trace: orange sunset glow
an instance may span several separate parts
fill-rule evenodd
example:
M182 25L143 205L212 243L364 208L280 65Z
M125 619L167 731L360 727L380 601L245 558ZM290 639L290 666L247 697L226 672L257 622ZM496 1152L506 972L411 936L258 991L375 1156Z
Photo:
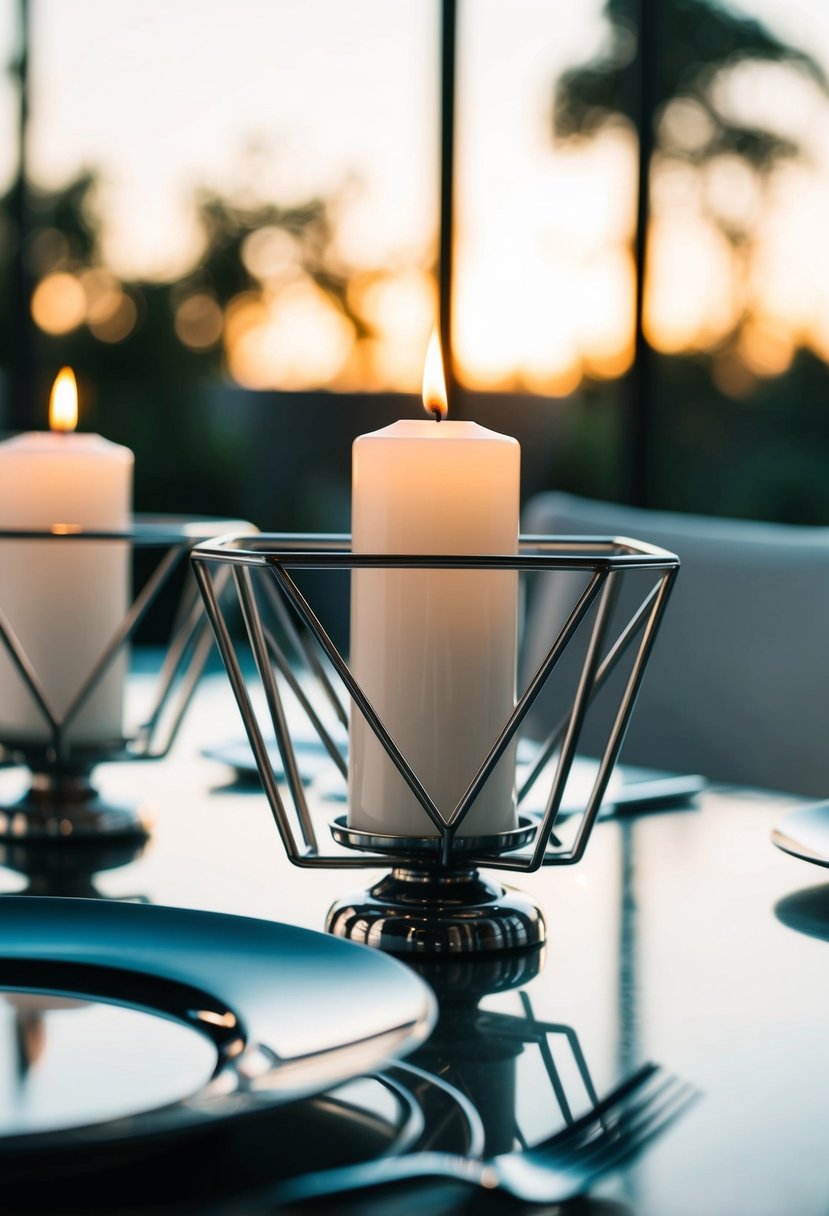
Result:
M266 61L251 32L263 27L262 7L248 0L230 39L241 38L238 58L224 42L199 34L205 62L184 63L174 50L194 31L194 9L184 1L152 17L132 0L125 6L123 27L107 21L104 0L84 0L76 6L54 6L42 30L35 81L39 120L33 127L31 159L36 182L52 189L86 162L106 169L91 201L101 219L101 265L83 263L67 248L43 251L31 305L36 326L54 338L88 329L99 342L114 346L130 337L142 318L131 282L188 282L205 251L206 231L193 202L197 188L220 186L252 214L268 201L331 197L325 266L317 273L318 250L305 247L296 231L267 220L245 237L239 253L250 284L224 300L198 279L176 295L172 323L179 342L191 352L220 352L230 378L248 389L418 390L424 349L438 309L432 267L436 250L436 6L409 1L393 7L361 0L372 36L360 44L343 9L320 0L306 12L276 5ZM463 88L459 98L453 338L459 380L471 388L566 395L585 379L614 380L632 362L635 277L632 253L636 188L636 140L627 123L610 121L589 139L555 142L549 101L556 74L601 48L605 33L600 0L559 6L553 22L533 0L507 5L485 0L462 29ZM825 137L827 96L786 69L725 63L715 80L715 104L746 122L758 120L802 145L802 156L761 175L727 154L695 168L692 147L706 135L706 115L680 97L660 114L660 129L688 158L656 157L652 170L653 215L646 284L645 331L654 349L667 354L713 353L740 331L722 376L774 377L787 369L799 347L829 360L829 259L822 236L829 200L829 142ZM785 36L819 20L814 0L794 4L799 23L775 0L758 0L750 9ZM312 52L320 13L357 58L345 65ZM125 62L140 70L153 62L154 95L129 97L116 90ZM245 81L223 89L223 114L211 120L215 74L231 83L237 59ZM829 64L829 22L809 50ZM211 0L198 11L206 31L223 9ZM88 113L92 98L110 94L115 105ZM68 86L81 73L90 86L82 93Z

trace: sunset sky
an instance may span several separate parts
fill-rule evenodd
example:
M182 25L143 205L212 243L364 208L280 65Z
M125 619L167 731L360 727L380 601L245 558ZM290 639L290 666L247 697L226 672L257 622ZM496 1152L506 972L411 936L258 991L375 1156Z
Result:
M364 387L416 387L437 302L425 269L434 253L437 205L438 9L434 0L105 0L33 0L31 171L36 184L57 188L86 165L101 169L106 266L122 278L172 278L191 267L202 248L192 200L200 185L240 199L286 202L345 189L338 222L338 252L356 270L384 267L396 273L365 305L382 333ZM475 0L460 7L456 350L463 377L472 385L563 392L576 386L582 374L617 376L629 361L633 280L628 245L633 222L635 167L633 142L625 131L609 132L590 146L555 148L549 124L553 81L562 68L587 58L602 44L601 0ZM720 164L704 177L676 169L655 175L654 255L648 313L649 336L664 351L711 347L724 335L747 300L753 314L741 354L758 375L784 371L796 345L804 343L829 359L829 247L822 237L829 208L829 106L816 90L780 70L738 70L720 84L724 105L803 142L805 160L780 171L763 200L739 165ZM349 333L309 285L295 280L287 292L263 288L256 316L228 318L224 336L231 373L254 388L341 383L349 379ZM820 0L756 0L740 6L829 65L829 8ZM756 216L756 254L748 278L737 276L727 244L702 213L736 208ZM14 3L0 0L0 52L7 58L14 42ZM0 187L6 188L13 163L13 141L0 138ZM13 99L6 81L0 94L0 130L11 122Z

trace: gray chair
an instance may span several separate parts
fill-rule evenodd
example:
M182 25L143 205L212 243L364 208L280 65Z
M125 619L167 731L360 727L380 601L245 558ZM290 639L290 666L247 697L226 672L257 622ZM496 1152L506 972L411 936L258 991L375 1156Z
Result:
M829 528L799 527L656 512L583 499L556 491L530 500L521 523L524 533L627 536L656 544L678 554L682 564L651 659L622 753L622 762L702 774L715 781L759 786L819 797L829 797ZM528 665L540 661L573 599L572 574L545 574L529 600L523 649ZM533 715L529 727L539 738L561 709L552 693ZM604 739L589 722L580 750L597 755Z

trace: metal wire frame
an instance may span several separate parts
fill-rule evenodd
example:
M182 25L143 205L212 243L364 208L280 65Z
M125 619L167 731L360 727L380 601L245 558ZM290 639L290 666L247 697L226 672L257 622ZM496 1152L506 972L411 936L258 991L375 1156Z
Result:
M69 738L68 730L121 651L128 644L175 572L181 568L193 546L201 540L239 527L241 522L205 518L197 520L137 515L132 526L118 532L59 526L46 530L0 529L0 542L49 542L72 546L93 543L129 544L132 549L161 551L158 562L111 637L106 643L63 713L58 711L0 603L0 641L48 728L48 740L0 739L0 748L13 760L20 759L46 773L89 767L104 761L163 759L173 745L214 641L196 587L188 579L178 604L150 712L131 737L78 745Z
M340 868L409 865L419 853L441 868L482 866L517 871L533 871L544 865L575 864L582 857L615 764L665 606L679 568L677 556L634 539L602 537L523 537L517 554L490 556L353 554L347 536L261 534L256 537L228 537L199 544L192 551L191 562L242 718L263 787L288 858L298 866ZM444 817L354 677L291 573L299 570L420 569L509 570L523 572L581 571L589 581L543 660L456 806ZM437 855L434 836L404 841L380 853L367 848L354 855L322 852L308 804L277 672L298 696L323 745L343 775L347 767L334 739L313 711L296 671L297 664L317 673L323 655L431 821L440 837ZM543 746L533 773L518 793L522 797L557 750L559 755L552 786L530 852L502 852L495 837L477 852L466 851L456 837L460 824L526 717L572 639L595 605L595 613L579 683L571 706ZM635 645L636 649L590 796L572 843L564 846L553 831L588 706L625 653ZM220 601L220 578L230 569L249 645L270 715L292 805L289 809L275 774L239 656L239 643L233 636ZM618 581L631 571L650 571L655 582L617 637L606 647ZM263 620L262 605L273 606L282 622L292 617L306 628L304 637L293 622L285 635L291 654ZM346 719L345 708L328 676L318 685L340 722ZM262 598L256 595L251 572L261 570ZM315 645L319 654L308 660Z

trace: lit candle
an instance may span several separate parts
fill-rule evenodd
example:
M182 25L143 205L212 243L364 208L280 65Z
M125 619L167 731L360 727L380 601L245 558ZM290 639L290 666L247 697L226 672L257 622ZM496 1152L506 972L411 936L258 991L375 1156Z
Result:
M11 540L0 543L0 606L25 651L57 714L64 714L127 613L129 602L129 545L112 542ZM123 532L131 523L133 452L96 435L74 433L77 417L77 392L74 375L67 367L57 376L50 399L50 432L23 433L0 444L0 529L40 531L82 529ZM121 736L126 654L122 651L73 721L66 736L75 744L116 740ZM46 741L51 730L4 647L0 645L0 741Z
M515 571L419 569L354 570L352 577L350 664L355 678L443 815L451 814L504 725L515 704L517 628L517 575ZM518 545L520 450L517 440L468 422L443 420L447 408L439 344L434 336L425 363L423 400L431 420L405 420L357 438L353 446L352 543L354 553L441 555L515 554ZM434 836L438 831L359 712L352 706L350 738L349 823L359 829L408 836ZM490 834L515 827L515 754L509 747L463 821L460 835Z

